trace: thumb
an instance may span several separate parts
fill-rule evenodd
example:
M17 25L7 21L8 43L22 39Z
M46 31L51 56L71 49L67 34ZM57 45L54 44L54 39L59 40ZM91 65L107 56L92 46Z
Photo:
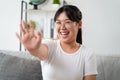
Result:
M37 42L41 42L42 38L41 34L38 30L36 37L37 37Z

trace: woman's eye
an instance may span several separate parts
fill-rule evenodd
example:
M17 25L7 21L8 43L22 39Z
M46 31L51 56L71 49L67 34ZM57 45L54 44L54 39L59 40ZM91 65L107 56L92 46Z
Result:
M66 23L71 23L71 21L66 21Z
M65 23L69 23L71 22L67 22Z
M60 22L56 22L56 24L60 24Z
M60 26L61 24L61 22L56 22L56 25Z

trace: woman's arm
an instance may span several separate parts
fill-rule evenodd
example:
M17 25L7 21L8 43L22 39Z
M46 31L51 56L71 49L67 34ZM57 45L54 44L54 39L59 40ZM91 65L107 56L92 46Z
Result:
M82 79L85 80L96 80L96 75L89 75L87 76L86 76Z

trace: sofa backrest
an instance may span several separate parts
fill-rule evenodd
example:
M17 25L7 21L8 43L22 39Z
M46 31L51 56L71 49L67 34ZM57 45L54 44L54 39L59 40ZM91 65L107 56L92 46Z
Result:
M116 56L105 56L101 55L103 56L97 56L97 67L98 71L97 80L120 80L120 57Z
M9 52L12 53L11 51L0 51L0 80L43 80L42 78L42 74L40 62L39 60L34 58L33 60L30 56L28 57L27 55L26 57L24 56L19 57L19 56L10 55ZM26 52L13 52L14 55L14 53L19 54L23 54Z
M40 61L36 58L30 55L29 54L28 52L6 51L1 51L0 49L0 80L43 80L42 75L41 66ZM97 80L120 80L120 57L116 56L107 56L101 55L103 56L97 55L97 69L98 71Z

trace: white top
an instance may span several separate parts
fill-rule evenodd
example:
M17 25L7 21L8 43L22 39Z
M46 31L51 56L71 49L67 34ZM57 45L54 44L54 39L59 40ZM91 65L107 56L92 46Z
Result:
M42 64L42 68L43 80L83 80L83 77L87 75L92 75L97 74L96 58L92 50L85 47L86 46L81 45L81 46L77 51L72 54L69 54L63 51L60 45L60 41L58 40L48 40L43 42L43 43L47 44L48 48L48 56L46 60L41 62Z

